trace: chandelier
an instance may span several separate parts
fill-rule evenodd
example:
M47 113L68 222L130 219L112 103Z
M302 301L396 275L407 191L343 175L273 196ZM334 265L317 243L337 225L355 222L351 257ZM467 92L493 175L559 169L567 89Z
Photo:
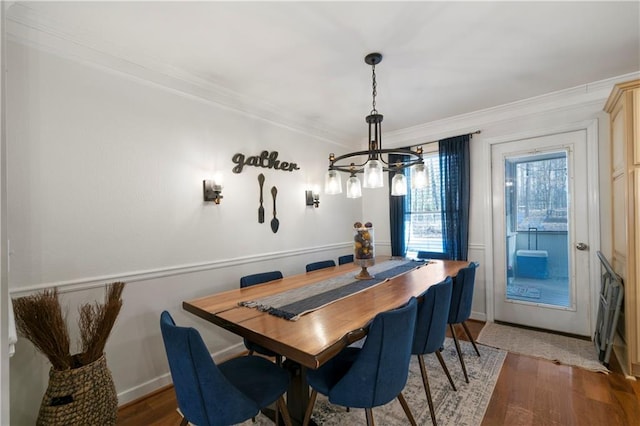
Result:
M325 180L325 193L330 194L342 193L342 185L339 171L350 175L346 184L347 198L358 198L362 196L361 188L380 188L384 186L383 172L396 171L391 183L391 195L398 196L407 195L407 181L403 170L411 167L411 182L413 188L422 188L426 186L427 176L422 156L422 148L418 147L415 151L408 148L382 149L382 139L381 124L384 116L378 112L376 108L377 85L376 80L375 66L381 62L383 56L379 53L370 53L365 58L365 62L372 66L372 109L370 113L365 119L368 124L368 150L353 152L338 156L333 153L329 154L329 165ZM402 160L389 162L388 158L389 154L401 155ZM359 179L358 174L363 174L363 183ZM386 161L383 155L387 156Z

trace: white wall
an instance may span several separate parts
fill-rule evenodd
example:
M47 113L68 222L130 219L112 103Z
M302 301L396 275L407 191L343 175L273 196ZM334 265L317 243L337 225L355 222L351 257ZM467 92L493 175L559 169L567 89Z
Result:
M11 352L10 343L9 327L5 326L9 323L8 307L10 307L7 280L7 247L1 242L0 245L0 425L9 424L10 401L9 386L9 357ZM0 242L6 241L6 179L2 171L6 170L6 129L5 114L6 110L5 69L6 64L5 29L5 20L6 6L3 1L0 5L0 68L2 72L0 76Z
M159 315L164 308L170 310L177 322L199 328L212 353L221 357L240 349L241 339L182 311L181 301L237 286L240 275L277 268L286 275L303 272L305 263L349 252L353 221L372 221L375 226L378 254L390 253L387 191L365 190L362 200L322 195L319 209L304 206L304 189L323 180L328 152L340 153L343 148L284 127L224 108L219 105L80 59L10 41L7 47L8 238L11 244L9 290L12 298L53 285L60 287L74 333L75 306L82 302L102 299L102 283L125 280L124 307L105 350L122 404L170 382L158 325ZM487 315L486 288L491 285L489 240L485 227L490 195L488 184L488 144L493 140L524 133L544 132L552 127L591 120L599 121L600 168L607 168L608 136L602 106L613 84L612 80L385 135L385 147L425 142L480 129L471 142L472 169L471 226L469 259L481 261L473 304L474 317L482 319ZM47 380L48 363L22 338L10 366L11 424L33 424ZM237 152L256 154L264 150L279 151L281 159L299 163L301 170L293 173L248 168L240 175L231 174L231 157ZM258 172L266 174L266 188L277 185L280 229L276 235L268 228L271 212L270 196L266 196L266 224L257 224ZM221 170L225 173L224 198L219 206L202 202L202 180ZM610 212L605 205L601 210L602 223L609 224ZM602 248L610 243L603 237Z
M385 133L386 147L397 147L421 144L460 134L481 130L481 134L474 134L470 143L471 171L470 228L468 259L481 262L476 279L471 317L480 320L492 319L491 303L487 301L487 293L491 294L493 286L493 256L491 252L492 235L487 232L487 222L491 222L490 145L497 140L518 140L523 134L532 137L547 134L555 129L570 126L585 127L595 121L597 125L596 149L598 169L591 172L598 174L601 194L599 211L600 223L591 225L597 230L601 224L599 244L590 248L593 262L598 265L595 254L598 249L608 254L611 246L610 238L611 216L608 188L609 150L608 117L602 110L614 83L638 78L639 73L635 73L518 102L443 120L392 133ZM381 192L372 192L364 197L364 210L370 209L376 212L375 221L381 223L389 223L387 195ZM389 240L387 227L385 236L378 227L375 237L379 240ZM592 288L598 285L599 277L593 276Z
M75 330L76 306L83 301L103 300L103 283L125 280L124 306L107 345L107 359L122 404L169 382L168 369L158 326L160 312L168 308L178 322L200 329L212 353L238 350L239 338L181 311L181 301L239 286L239 276L268 269L281 269L285 275L304 272L304 264L349 252L353 221L360 220L361 204L342 197L321 196L320 208L305 207L304 190L323 181L328 153L342 149L306 135L112 71L75 61L14 42L8 42L8 236L11 246L9 285L12 298L55 284L62 292L63 305L69 306L70 329ZM33 424L47 381L48 363L22 338L11 362L11 424ZM231 172L234 153L258 154L263 150L278 151L280 160L297 162L301 170L292 172L248 167L239 175ZM224 172L224 198L220 205L202 202L202 181L217 171ZM264 172L266 223L257 223L258 195L257 175ZM272 201L269 188L278 186L277 210L280 226L276 235L271 231Z

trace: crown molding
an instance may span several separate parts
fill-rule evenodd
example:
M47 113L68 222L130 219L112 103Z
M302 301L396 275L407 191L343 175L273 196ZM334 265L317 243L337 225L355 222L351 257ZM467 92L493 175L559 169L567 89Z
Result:
M562 110L585 107L591 105L602 108L606 101L613 87L618 83L640 78L640 71L538 96L506 104L423 124L392 132L385 133L385 144L393 146L424 143L467 132L473 132L484 126L514 119L519 117L528 116Z
M32 47L108 71L113 71L133 77L145 83L161 86L174 92L196 98L229 110L237 112L314 138L333 145L344 146L349 137L318 123L299 119L269 103L254 99L193 74L150 57L133 52L124 47L111 44L77 28L69 32L69 26L56 21L37 12L24 3L15 3L7 10L6 23L6 32L8 40Z
M6 9L6 32L9 40L33 47L112 72L117 72L137 79L143 83L157 85L176 93L191 97L237 112L336 146L349 148L350 137L336 130L328 129L326 125L308 120L302 120L266 102L253 99L196 75L157 60L109 43L77 28L70 32L68 24L63 24L41 14L28 6L28 2L12 2ZM385 144L390 147L424 143L468 131L472 132L483 126L497 123L528 115L551 112L557 110L605 102L615 84L640 77L640 71L506 104L390 132L385 132Z

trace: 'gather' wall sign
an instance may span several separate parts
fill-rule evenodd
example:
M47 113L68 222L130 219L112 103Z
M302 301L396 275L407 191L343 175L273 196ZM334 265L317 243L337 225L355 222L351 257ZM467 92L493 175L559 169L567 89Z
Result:
M253 156L245 157L245 155L241 153L236 153L232 158L233 163L237 165L232 169L233 173L240 174L243 170L244 166L250 166L273 169L291 172L295 170L300 170L300 167L296 163L277 160L278 152L274 151L270 152L265 150L258 156Z

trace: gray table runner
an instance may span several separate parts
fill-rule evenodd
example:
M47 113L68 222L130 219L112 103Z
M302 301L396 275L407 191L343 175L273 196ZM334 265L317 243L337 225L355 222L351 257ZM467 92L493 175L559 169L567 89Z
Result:
M375 277L369 280L356 280L354 271L300 288L290 290L270 296L253 300L239 302L240 306L252 307L276 316L295 321L301 316L341 299L359 292L425 264L424 262L401 259L382 262L366 269Z

